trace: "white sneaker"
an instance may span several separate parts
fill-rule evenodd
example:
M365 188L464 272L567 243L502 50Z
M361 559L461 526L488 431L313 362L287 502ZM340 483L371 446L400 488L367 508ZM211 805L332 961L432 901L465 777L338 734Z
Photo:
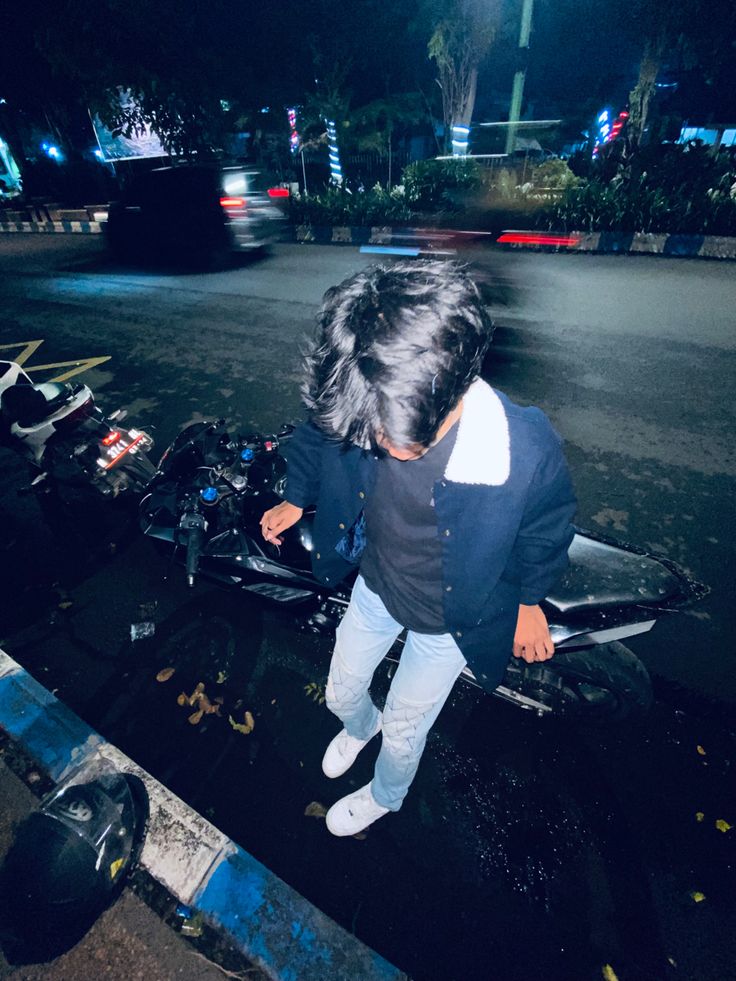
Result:
M388 808L382 806L374 801L369 784L336 802L328 811L325 818L328 829L334 836L349 836L357 834L388 812Z
M322 770L328 778L337 778L346 772L352 765L360 752L367 744L381 729L382 719L379 714L374 730L367 740L359 740L349 735L345 729L341 730L328 746L322 761Z

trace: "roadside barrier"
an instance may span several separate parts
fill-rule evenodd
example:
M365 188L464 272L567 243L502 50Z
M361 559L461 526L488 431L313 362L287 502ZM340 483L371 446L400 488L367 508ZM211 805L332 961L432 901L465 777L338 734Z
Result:
M556 237L560 241L544 240L543 234L529 232L503 233L498 241L495 235L487 231L415 228L384 226L323 226L297 225L292 228L293 240L301 244L362 246L367 249L373 246L392 250L403 249L405 254L441 254L441 249L463 247L475 242L491 245L497 241L506 248L572 252L588 252L606 254L651 254L672 257L698 257L736 260L736 237L672 234L569 231ZM98 220L70 219L39 221L16 220L0 222L0 233L63 233L101 234L104 228L105 216L100 212ZM527 241L503 241L504 235L526 235Z

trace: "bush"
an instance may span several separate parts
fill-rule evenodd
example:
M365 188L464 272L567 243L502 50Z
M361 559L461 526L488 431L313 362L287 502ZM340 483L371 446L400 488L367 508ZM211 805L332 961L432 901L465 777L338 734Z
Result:
M616 179L608 184L592 180L567 191L560 201L546 210L541 220L546 227L575 230L732 235L736 235L736 203L726 194L720 192L702 193L691 196L682 190L669 191L657 186L650 186L644 177L626 183Z
M534 187L558 190L566 190L580 185L583 181L573 173L566 161L558 158L550 158L532 168L528 180Z
M567 189L560 200L546 209L539 222L546 227L598 231L736 235L736 202L731 193L736 177L733 160L727 151L715 155L700 145L682 146L671 145L646 148L631 161L627 171L607 182L594 178Z
M291 218L294 223L317 226L344 225L364 226L401 224L410 221L411 211L406 202L404 188L400 186L387 189L377 183L371 190L351 192L345 188L331 187L321 194L294 195L291 200Z
M408 204L419 210L423 209L460 210L465 194L479 189L483 181L483 170L477 162L465 159L456 160L431 160L417 161L408 165L401 174Z

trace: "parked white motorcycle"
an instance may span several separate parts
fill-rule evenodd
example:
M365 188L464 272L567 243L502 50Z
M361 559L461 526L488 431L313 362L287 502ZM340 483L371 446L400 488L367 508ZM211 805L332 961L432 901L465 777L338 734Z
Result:
M29 489L46 493L60 491L64 488L91 488L103 497L136 496L156 472L147 455L153 443L151 436L142 430L119 426L126 413L119 409L106 418L95 405L92 391L83 383L34 383L19 364L9 361L0 361L0 443L18 453L29 465L32 477Z

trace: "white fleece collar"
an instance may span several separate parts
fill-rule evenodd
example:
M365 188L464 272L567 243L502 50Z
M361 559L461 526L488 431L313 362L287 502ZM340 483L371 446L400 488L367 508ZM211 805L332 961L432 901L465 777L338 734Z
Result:
M507 482L510 472L510 441L507 417L501 400L489 385L480 379L476 379L465 394L463 401L463 408L455 444L445 471L446 479L457 483L499 486Z

